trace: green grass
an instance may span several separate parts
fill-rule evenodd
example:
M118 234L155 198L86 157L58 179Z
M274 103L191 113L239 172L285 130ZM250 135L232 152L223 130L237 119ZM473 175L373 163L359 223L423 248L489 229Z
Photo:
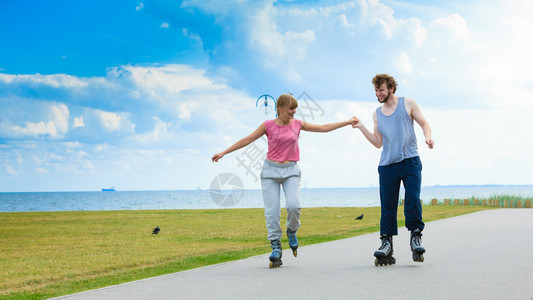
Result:
M455 205L455 200L459 200L459 205L464 205L464 201L467 200L469 204L467 205L475 205L475 200L478 200L478 205L481 205L483 200L485 200L489 206L516 208L517 207L525 207L526 201L533 202L533 197L530 196L528 197L519 196L503 194L496 194L486 198L481 198L472 197L464 199L448 199L450 205ZM444 205L444 200L438 201L438 205ZM488 204L490 200L495 201L496 204ZM504 204L507 203L507 206ZM520 206L517 204L520 203Z
M199 267L243 258L270 252L262 209L221 209L217 210L182 210L39 212L0 213L0 298L39 299L68 294ZM304 246L379 231L380 207L367 207L363 208L303 208L301 218L302 226L298 233L300 245ZM424 206L424 221L431 221L486 209L488 207L460 206ZM151 229L158 225L161 229L160 235L151 235ZM399 227L404 225L403 211L399 208ZM364 220L355 222L354 218L364 212ZM287 248L287 241L285 236L281 243ZM282 219L287 217L282 212Z

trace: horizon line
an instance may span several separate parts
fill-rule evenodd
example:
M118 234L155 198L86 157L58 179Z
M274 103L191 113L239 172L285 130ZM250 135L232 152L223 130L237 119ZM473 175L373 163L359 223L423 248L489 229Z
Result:
M150 190L152 189L136 190L122 190L116 189L116 191L102 191L101 189L95 190L80 190L48 191L0 191L0 193L50 193L73 192L98 192L102 193L125 192L153 192L186 191L209 191L212 189L201 189L199 186L195 189L158 189ZM533 184L467 184L463 185L457 184L443 185L438 184L434 185L421 186L423 188L442 188L465 187L533 187ZM369 186L365 187L302 187L301 190L326 189L379 189L379 186ZM262 190L259 188L253 189L249 189L243 188L243 190ZM224 190L230 190L228 189L221 189Z

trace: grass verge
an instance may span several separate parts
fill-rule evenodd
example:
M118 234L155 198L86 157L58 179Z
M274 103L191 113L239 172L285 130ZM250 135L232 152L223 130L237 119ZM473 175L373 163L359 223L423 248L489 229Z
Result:
M0 279L0 298L11 299L41 299L73 293L214 264L239 259L270 252L262 209L222 209L218 210L162 210L140 211L92 211L0 213ZM379 231L380 207L375 207L355 208L303 208L301 218L302 226L297 233L301 246L330 241ZM424 206L424 221L432 221L491 208L471 206ZM404 225L404 216L400 208L398 218L400 227ZM162 231L157 235L151 235L151 229L158 225ZM355 217L364 213L364 219L356 222ZM286 248L288 243L285 236L281 243ZM287 217L282 212L282 220Z

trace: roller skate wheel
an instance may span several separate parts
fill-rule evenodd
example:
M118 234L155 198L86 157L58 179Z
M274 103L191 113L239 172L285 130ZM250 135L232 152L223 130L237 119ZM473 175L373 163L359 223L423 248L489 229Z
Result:
M396 261L394 257L388 257L384 258L376 258L375 261L375 266L383 266L394 265Z
M413 260L416 262L424 262L424 256L422 254L418 254L414 253L413 256Z
M297 249L292 249L294 257L298 257L297 256L298 252L297 254Z
M282 261L270 261L269 266L270 269L275 268L277 268L281 266L282 265Z

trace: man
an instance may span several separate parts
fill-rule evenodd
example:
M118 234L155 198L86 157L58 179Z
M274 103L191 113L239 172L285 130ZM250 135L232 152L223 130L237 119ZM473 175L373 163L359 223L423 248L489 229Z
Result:
M361 121L351 126L359 128L368 141L377 148L383 147L378 169L380 190L381 210L380 232L382 245L374 254L376 258L375 266L394 264L392 237L398 234L397 221L397 214L400 186L403 181L405 192L404 214L406 219L405 224L411 234L411 249L413 253L413 261L423 262L423 254L425 250L421 244L421 238L424 225L422 218L422 209L420 198L422 165L419 157L417 143L413 125L413 119L421 126L427 146L432 149L434 145L431 135L431 127L424 117L416 102L410 98L399 97L395 95L397 84L392 76L385 74L377 74L372 81L374 85L377 99L381 106L377 108L373 115L374 129L372 134Z

